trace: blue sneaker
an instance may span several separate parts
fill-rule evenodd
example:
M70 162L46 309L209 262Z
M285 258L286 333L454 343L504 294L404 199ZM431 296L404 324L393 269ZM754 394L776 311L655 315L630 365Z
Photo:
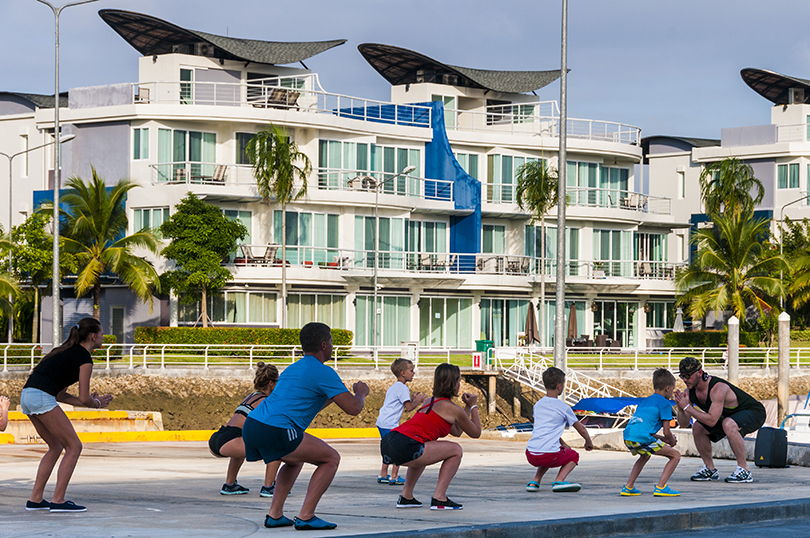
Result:
M398 477L395 479L389 479L388 484L391 485L404 485L406 480L402 477Z
M380 475L378 475L377 479L377 483L380 484L388 484L390 481L390 475L388 475L384 477Z
M296 517L294 521L294 526L296 530L327 530L334 529L338 526L334 523L333 523L322 520L316 516L314 516L308 520L302 520Z
M638 489L634 487L631 489L627 488L626 485L622 487L621 494L623 496L637 496L641 495L641 491Z
M552 492L577 492L581 490L581 485L577 483L571 483L567 481L556 481L552 483Z
M666 484L664 488L660 488L656 486L653 493L654 496L671 497L678 496L680 495L680 491L673 490Z
M264 524L265 528L275 528L292 526L294 525L294 521L282 515L280 518L276 519L272 518L271 516L267 515Z

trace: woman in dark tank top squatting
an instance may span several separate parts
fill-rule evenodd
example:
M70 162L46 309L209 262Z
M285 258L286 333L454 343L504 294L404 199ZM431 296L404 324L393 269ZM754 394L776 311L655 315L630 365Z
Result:
M222 487L220 493L224 495L236 495L249 493L249 489L237 483L237 476L240 469L245 460L245 453L244 442L242 438L242 428L248 414L262 402L273 390L278 380L278 371L274 365L258 362L253 382L255 391L244 398L229 421L216 432L212 436L209 441L209 448L214 456L230 458L225 482ZM275 478L281 462L275 461L266 465L264 484L261 489L260 496L265 497L272 497L275 484Z
M53 512L83 512L87 508L65 500L66 489L82 451L82 444L65 412L59 407L58 402L91 408L106 408L112 400L112 395L99 395L95 392L90 393L90 382L93 366L91 352L102 347L103 331L100 322L92 318L84 318L71 328L67 340L47 354L32 371L21 393L21 407L34 426L38 435L47 443L48 448L39 465L31 495L26 504L26 510L49 510ZM64 454L59 468L55 490L50 503L43 498L45 487L56 463L64 450ZM70 395L66 389L78 381L78 396Z

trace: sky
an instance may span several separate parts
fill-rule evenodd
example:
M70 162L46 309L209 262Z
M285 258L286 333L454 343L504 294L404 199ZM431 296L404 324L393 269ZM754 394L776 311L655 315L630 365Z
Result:
M760 68L810 80L810 0L681 0L670 2L655 0L569 0L568 55L568 117L618 122L641 127L643 136L658 135L719 138L721 128L769 124L771 103L754 92L740 79L741 68ZM315 41L345 38L349 42L305 61L327 92L380 100L390 99L390 86L357 52L360 43L382 43L414 50L444 63L480 69L513 70L559 70L561 59L561 0L486 0L205 0L102 0L65 9L60 19L60 89L137 80L137 52L97 16L100 9L123 9L148 14L185 28L222 35L271 41ZM50 9L35 0L0 0L0 90L52 94L54 89L54 17ZM536 92L541 100L560 100L560 83L556 82ZM67 1L52 0L58 7Z

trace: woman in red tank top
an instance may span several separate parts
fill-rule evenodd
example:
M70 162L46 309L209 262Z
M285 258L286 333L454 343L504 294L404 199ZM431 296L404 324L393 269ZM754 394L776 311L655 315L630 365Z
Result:
M405 484L396 506L400 508L417 508L423 505L413 497L414 487L426 466L442 462L430 509L434 510L461 509L462 505L451 501L446 495L446 491L460 464L462 456L462 448L458 443L437 440L449 434L457 437L464 433L474 438L480 437L481 427L476 395L467 393L461 395L464 409L450 400L459 393L461 377L459 367L449 364L442 364L435 369L433 396L406 422L391 431L381 442L381 452L385 462L408 467Z

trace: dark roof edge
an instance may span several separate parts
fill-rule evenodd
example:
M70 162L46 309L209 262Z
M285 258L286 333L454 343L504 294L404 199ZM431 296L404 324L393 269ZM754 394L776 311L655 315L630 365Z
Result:
M642 138L640 142L641 144L643 159L642 164L649 164L648 156L651 142L656 139L671 140L678 141L689 145L693 148L698 147L719 147L721 144L721 140L717 139L712 139L666 135L651 135Z
M35 107L44 109L55 108L55 103L54 94L49 95L43 94L35 94L19 92L4 91L0 91L0 95L11 95L27 101L33 104ZM60 108L68 108L68 92L60 92Z

